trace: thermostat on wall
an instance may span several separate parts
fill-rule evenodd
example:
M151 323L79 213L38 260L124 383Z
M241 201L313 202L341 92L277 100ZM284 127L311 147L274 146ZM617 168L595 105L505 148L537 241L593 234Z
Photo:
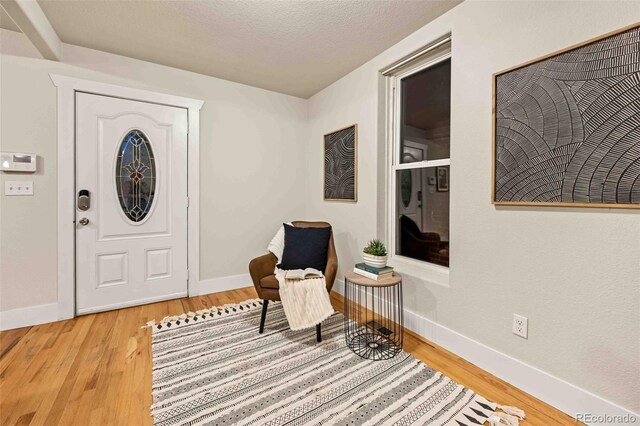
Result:
M0 170L18 172L36 172L36 155L27 153L1 152L0 155Z

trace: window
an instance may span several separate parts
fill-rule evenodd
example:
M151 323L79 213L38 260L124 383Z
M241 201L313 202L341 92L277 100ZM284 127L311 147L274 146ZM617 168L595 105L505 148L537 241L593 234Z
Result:
M388 226L392 252L397 259L411 259L419 262L449 267L450 233L450 120L451 68L450 45L447 38L446 43L440 43L436 49L429 49L417 58L403 65L401 70L389 75L390 88L389 101L391 113L389 125L392 150L388 191L390 212Z
M134 222L140 222L146 217L150 210L154 200L156 180L156 169L153 151L146 135L139 130L132 130L126 135L121 143L117 156L115 173L116 189L121 208L128 219Z

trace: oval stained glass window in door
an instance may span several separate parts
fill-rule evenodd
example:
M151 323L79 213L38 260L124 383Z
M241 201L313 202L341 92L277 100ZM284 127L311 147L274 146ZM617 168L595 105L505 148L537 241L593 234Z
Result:
M117 155L115 175L117 196L124 214L133 222L140 222L147 216L153 204L156 184L156 168L153 150L147 137L142 131L134 129L125 136L120 145Z

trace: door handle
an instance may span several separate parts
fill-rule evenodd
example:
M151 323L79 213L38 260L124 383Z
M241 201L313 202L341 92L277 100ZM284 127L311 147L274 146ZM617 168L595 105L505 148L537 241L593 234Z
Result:
M89 224L89 219L85 218L83 218L79 220L79 223L83 226L87 226L85 225Z

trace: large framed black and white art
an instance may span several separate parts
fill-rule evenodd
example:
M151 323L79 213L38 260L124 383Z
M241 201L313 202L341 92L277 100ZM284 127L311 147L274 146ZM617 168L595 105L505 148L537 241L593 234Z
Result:
M324 136L324 200L329 201L344 201L357 202L357 124L355 124L329 133Z
M495 74L493 80L494 90L493 203L501 205L526 205L640 208L640 25L626 28Z

